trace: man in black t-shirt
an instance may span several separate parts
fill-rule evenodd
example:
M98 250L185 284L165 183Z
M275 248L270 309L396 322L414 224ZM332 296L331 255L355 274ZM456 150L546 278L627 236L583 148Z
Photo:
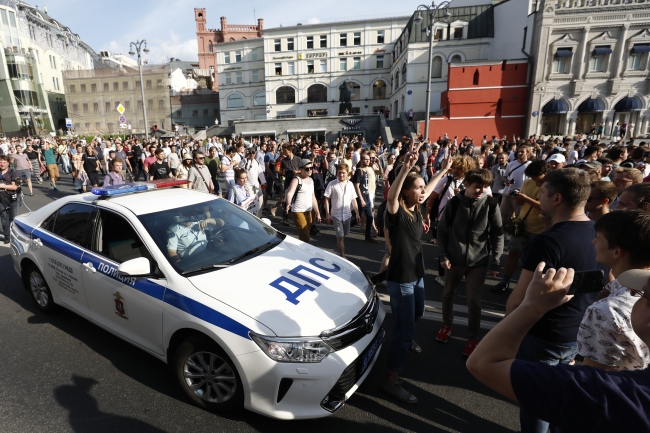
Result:
M373 243L377 242L372 237L373 215L373 201L374 197L370 197L369 180L368 171L373 169L370 166L370 156L367 151L360 156L359 164L354 172L352 179L357 195L357 203L360 214L365 216L365 241Z
M507 303L506 314L512 313L522 302L528 286L539 263L544 261L546 269L572 268L577 272L602 269L607 276L610 271L596 261L596 252L592 242L595 236L594 223L585 214L584 207L590 195L590 178L586 171L573 168L550 171L544 179L539 198L542 217L551 223L551 228L531 239L524 253L521 276ZM577 336L580 323L587 308L598 299L598 293L577 294L568 302L547 312L530 330L520 346L517 359L546 363L552 365L567 364L573 360L577 353ZM528 416L525 412L520 411L522 432L545 431L548 423Z
M150 165L149 170L150 175L155 179L153 180L171 178L171 170L168 165L164 160L165 157L163 149L159 148L154 152L156 157L156 161Z

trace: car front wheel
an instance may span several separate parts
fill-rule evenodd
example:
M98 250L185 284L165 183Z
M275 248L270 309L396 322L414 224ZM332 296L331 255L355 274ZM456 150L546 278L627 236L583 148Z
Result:
M24 280L24 284L31 294L38 308L45 313L50 313L54 311L56 307L56 305L53 300L52 294L40 270L34 266L30 266L25 273Z
M218 412L226 412L236 410L243 407L244 393L239 375L229 356L214 342L205 337L190 337L181 344L175 354L173 367L175 376L186 395L197 405L208 410Z

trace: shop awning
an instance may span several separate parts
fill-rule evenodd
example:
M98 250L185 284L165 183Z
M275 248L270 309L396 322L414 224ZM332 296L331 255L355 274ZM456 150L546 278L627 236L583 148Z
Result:
M568 109L567 103L564 101L555 99L548 102L542 109L542 114L547 115L560 114L567 113Z
M631 52L634 53L645 53L650 52L650 44L635 44L632 49Z
M287 133L296 133L315 132L326 132L326 129L324 128L313 128L309 129L301 129L291 130L287 130Z
M615 112L625 112L638 111L642 110L642 106L641 102L637 99L632 97L626 97L619 101L615 106Z
M556 57L561 58L567 58L572 57L573 53L572 52L572 48L560 48L556 51L555 55Z
M599 47L595 47L593 51L593 55L597 55L595 56L602 55L607 55L612 53L612 51L611 47L607 46L603 46Z
M603 102L597 99L588 98L579 105L577 111L580 113L598 113L604 111L604 106Z
M266 131L248 131L240 133L241 136L258 136L271 135L275 135L277 131L273 130L268 130Z

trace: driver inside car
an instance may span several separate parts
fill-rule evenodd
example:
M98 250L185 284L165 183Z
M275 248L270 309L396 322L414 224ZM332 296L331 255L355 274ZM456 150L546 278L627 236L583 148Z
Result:
M222 219L209 217L202 219L188 217L180 215L176 217L174 222L167 230L168 239L167 244L168 255L171 262L175 263L190 256L198 253L206 249L208 244L208 240L206 234L206 229L220 229L224 227L225 223Z

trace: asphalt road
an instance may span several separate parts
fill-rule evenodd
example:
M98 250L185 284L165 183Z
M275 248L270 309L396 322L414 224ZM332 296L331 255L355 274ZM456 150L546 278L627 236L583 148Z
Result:
M245 410L220 416L195 408L183 395L165 364L69 311L62 309L50 316L39 311L14 270L8 248L0 247L0 401L0 432L211 432L296 431L325 432L388 432L401 431L502 432L519 431L518 407L502 398L476 381L467 371L460 353L465 345L463 320L464 288L459 288L456 301L457 321L452 338L445 346L436 342L435 337L440 325L436 302L440 301L442 289L434 280L435 272L428 270L425 281L428 306L426 317L418 323L416 339L424 349L422 355L409 354L402 375L408 389L421 399L417 405L398 404L379 389L385 374L387 348L383 348L372 372L344 408L332 416L324 419L301 421L276 421ZM354 232L346 242L349 259L371 273L377 272L383 252L383 242L375 245L364 242L362 234ZM35 209L72 191L70 179L64 179L59 193L46 188L47 183L35 187L36 197L26 197L28 207ZM506 295L495 295L486 290L484 305L491 313L484 314L483 334L503 313ZM312 240L315 245L330 250L336 246L333 232L326 227ZM428 267L433 267L434 247L427 243L424 248ZM292 227L280 226L278 217L272 220L277 229L296 235ZM389 313L386 320L387 342L391 337L392 317Z

